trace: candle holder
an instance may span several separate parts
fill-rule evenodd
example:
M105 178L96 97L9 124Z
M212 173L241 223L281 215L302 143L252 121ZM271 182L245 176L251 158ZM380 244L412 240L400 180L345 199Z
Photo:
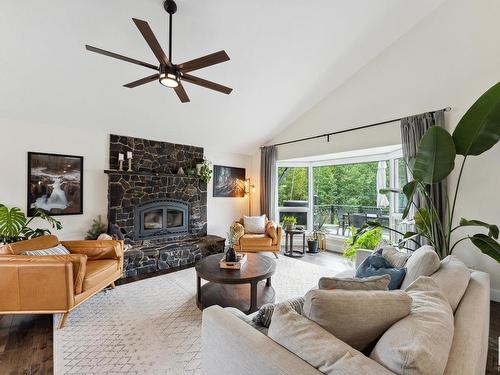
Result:
M132 172L132 157L133 155L131 151L129 151L127 152L128 166L128 170L127 170L128 172Z
M119 171L123 171L123 167L124 155L123 153L119 153L118 155L119 167L118 169Z

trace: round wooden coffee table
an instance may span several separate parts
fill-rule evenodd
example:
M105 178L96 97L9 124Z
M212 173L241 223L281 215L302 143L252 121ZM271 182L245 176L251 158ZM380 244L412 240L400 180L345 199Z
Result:
M243 265L241 270L220 269L219 262L225 254L219 254L208 256L197 263L195 267L197 275L197 305L201 309L214 305L219 305L223 307L234 307L248 314L255 312L264 304L274 302L275 298L275 291L271 284L271 277L275 272L276 268L276 264L274 260L270 258L259 254L247 253L247 260ZM202 278L209 281L202 286L201 281Z

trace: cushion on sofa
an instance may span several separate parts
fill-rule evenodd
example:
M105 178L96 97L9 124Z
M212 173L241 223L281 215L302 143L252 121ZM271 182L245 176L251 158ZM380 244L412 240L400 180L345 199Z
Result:
M347 374L370 375L387 375L391 373L374 361L368 358L310 320L302 316L289 306L285 305L281 305L276 307L270 328L269 327L268 336L291 352L298 356L324 374Z
M450 304L451 308L455 312L468 286L470 280L471 274L466 265L456 256L450 255L441 261L441 264L439 270L430 276L436 283Z
M86 266L86 273L83 282L83 291L89 290L103 281L109 277L118 270L118 263L116 260L108 259L104 259L102 260L88 260Z
M261 215L259 216L244 216L243 219L243 223L245 231L245 233L250 233L261 234L265 233L266 217L265 215Z
M58 238L54 235L45 235L43 236L37 237L29 240L21 241L5 245L0 248L1 249L0 254L9 255L18 255L27 250L38 249L45 249L57 246L59 242Z
M429 277L420 277L406 289L412 299L411 314L397 322L384 333L375 346L370 357L390 370L397 374L414 375L442 375L445 369L453 338L454 328L453 314L450 305L436 283Z
M401 289L406 289L407 287L421 276L430 276L438 270L440 266L440 260L437 254L432 246L425 245L414 251L406 263L406 269L407 267L406 275L401 285Z
M356 270L356 278L364 278L374 276L389 275L391 279L388 288L391 290L398 289L400 286L405 276L406 272L406 268L398 268L392 267L389 263L381 254L375 252L364 260Z
M372 344L393 324L409 314L411 305L411 299L405 291L363 291L359 290L351 291L336 289L338 290L311 290L305 296L303 315L309 319L315 322L338 338L358 350L363 350Z
M290 306L292 308L300 314L302 313L304 301L304 297L295 297L297 298L292 298L276 304L271 303L263 305L258 311L253 318L254 323L263 327L269 327L272 319L273 313L276 307L282 305Z
M382 250L382 256L390 263L392 267L404 267L411 254L401 251L397 249L393 246L385 246Z
M327 290L331 289L354 290L388 290L388 286L391 280L390 275L382 275L380 276L374 276L363 278L351 278L329 277L323 277L319 279L318 285L319 289L323 289Z
M70 251L64 247L61 243L56 246L44 249L37 249L27 250L23 251L20 255L31 256L38 256L59 255L66 255L70 254Z
M259 246L268 247L272 245L272 239L268 236L265 234L244 234L240 239L240 245L243 246L250 246L257 247Z

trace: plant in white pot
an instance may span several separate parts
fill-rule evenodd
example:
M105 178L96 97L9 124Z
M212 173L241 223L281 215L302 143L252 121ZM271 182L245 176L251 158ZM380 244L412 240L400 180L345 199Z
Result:
M466 161L471 157L476 157L483 154L497 144L500 139L500 82L485 93L472 105L459 122L452 134L440 127L436 126L431 127L424 135L420 142L416 157L408 162L413 179L400 190L392 189L382 189L381 193L391 192L405 195L408 202L403 213L403 219L408 217L411 207L415 208L414 219L416 232L399 233L404 238L399 242L402 248L407 241L419 243L420 236L425 238L435 249L439 256L443 258L452 253L458 244L464 241L469 241L485 254L500 262L500 246L498 242L499 226L475 219L461 218L456 224L455 217L455 210L459 198L460 186ZM460 165L455 189L452 196L447 198L445 204L445 220L440 219L435 203L429 193L432 186L444 180L455 168L456 160ZM462 236L454 236L457 230L466 227L478 227L485 228L488 232ZM365 231L378 227L383 227L392 231L397 231L392 228L385 227L378 222L370 221L356 235L362 235ZM414 202L414 195L419 195L425 202L425 207L417 207ZM490 173L499 173L498 165Z

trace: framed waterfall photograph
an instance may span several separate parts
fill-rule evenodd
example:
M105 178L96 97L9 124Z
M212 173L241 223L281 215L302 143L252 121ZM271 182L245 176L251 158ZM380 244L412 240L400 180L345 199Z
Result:
M246 172L245 168L241 168L225 166L215 165L214 167L213 190L213 197L245 197L245 180Z
M77 156L32 152L28 152L28 174L27 181L28 203L27 212L28 216L33 216L33 210L37 208L42 209L53 215L74 215L83 213L83 156Z

